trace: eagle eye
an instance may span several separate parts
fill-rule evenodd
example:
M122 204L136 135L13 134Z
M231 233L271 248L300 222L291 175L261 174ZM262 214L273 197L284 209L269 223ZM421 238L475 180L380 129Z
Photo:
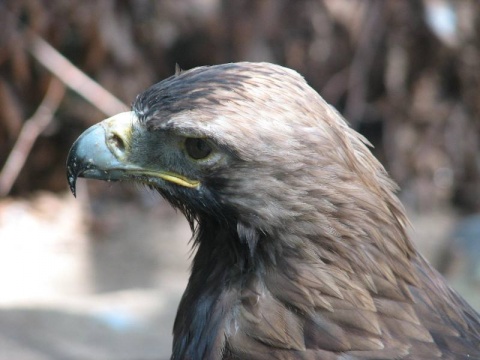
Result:
M186 151L190 157L196 160L204 159L210 155L212 151L212 147L210 145L207 140L200 138L187 138L185 141L185 147Z

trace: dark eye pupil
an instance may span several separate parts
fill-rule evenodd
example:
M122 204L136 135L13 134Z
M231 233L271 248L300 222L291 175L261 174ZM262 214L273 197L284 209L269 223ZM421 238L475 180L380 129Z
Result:
M196 160L205 158L206 157L212 152L212 148L211 147L206 140L199 138L187 138L185 141L185 147L187 152L189 156Z

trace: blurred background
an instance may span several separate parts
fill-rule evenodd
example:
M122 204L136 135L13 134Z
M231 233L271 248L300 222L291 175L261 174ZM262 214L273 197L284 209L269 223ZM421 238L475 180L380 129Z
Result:
M158 194L131 185L79 180L77 200L68 192L65 171L65 158L74 139L89 126L128 107L141 90L173 74L177 63L182 69L235 61L269 61L292 68L304 75L308 82L375 146L373 151L401 187L400 196L413 222L412 237L423 253L476 308L480 310L480 1L414 0L409 1L379 0L167 0L163 1L127 0L66 1L62 0L4 0L0 2L0 359L38 360L49 359L166 359L170 356L171 330L176 309L188 276L190 230L184 219L167 205Z

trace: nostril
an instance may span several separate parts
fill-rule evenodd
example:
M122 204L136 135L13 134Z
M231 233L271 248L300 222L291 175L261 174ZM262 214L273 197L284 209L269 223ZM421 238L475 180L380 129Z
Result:
M125 154L127 146L128 145L123 137L119 135L115 132L113 132L109 134L108 139L108 146L110 150L117 158L117 159L121 159L125 157Z
M105 133L105 141L107 146L110 151L118 160L123 161L128 155L130 148L131 133L133 129L132 116L130 112L119 114L103 121L101 125Z
M111 140L111 145L117 149L119 151L124 152L125 148L125 143L123 139L119 136L116 134L112 134L111 137L110 142Z

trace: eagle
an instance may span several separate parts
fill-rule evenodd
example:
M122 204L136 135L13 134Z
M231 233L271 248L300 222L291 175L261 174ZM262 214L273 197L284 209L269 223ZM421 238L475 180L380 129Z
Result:
M402 206L396 195L397 187L370 151L367 140L348 126L345 120L297 72L274 64L242 62L200 67L178 73L156 84L137 96L130 111L118 114L89 128L73 144L67 159L67 179L74 196L77 177L114 181L130 181L146 185L157 191L173 206L183 213L192 227L195 251L189 281L178 308L173 330L172 360L281 360L425 359L480 359L480 315L460 297L416 250L407 233L409 224Z

